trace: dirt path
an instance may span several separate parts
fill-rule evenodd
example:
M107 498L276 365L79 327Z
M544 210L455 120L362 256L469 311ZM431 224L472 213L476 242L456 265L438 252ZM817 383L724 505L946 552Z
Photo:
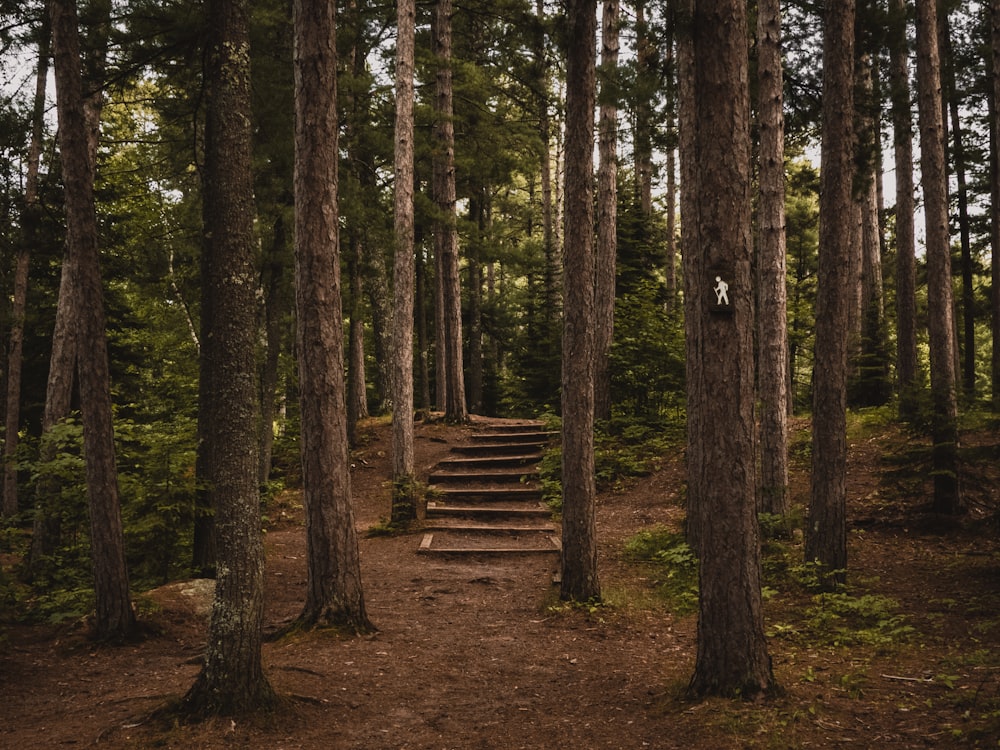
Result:
M183 594L172 597L152 618L162 633L136 646L95 650L73 629L9 627L0 650L0 747L219 748L303 749L600 748L996 747L1000 732L1000 571L995 543L974 535L922 535L899 528L873 528L852 536L852 558L870 572L869 586L905 600L909 618L921 631L899 648L841 647L778 635L770 640L776 673L787 694L759 707L729 701L685 702L681 695L695 663L695 617L676 618L652 599L653 574L622 559L622 542L640 529L680 520L681 459L672 455L660 472L600 499L601 575L607 606L588 611L560 606L552 582L556 558L454 559L417 554L421 533L360 540L368 610L379 631L370 637L346 639L327 633L300 635L265 645L265 667L277 691L288 699L283 713L250 722L218 721L196 726L156 727L144 720L151 710L184 692L195 678L206 623ZM266 623L270 630L299 614L305 581L303 529L291 493L269 511ZM368 529L387 514L387 430L379 426L355 457L354 488L360 530ZM465 433L439 423L418 426L418 469L427 473ZM787 599L767 603L770 629L796 615ZM860 456L851 466L877 473L876 459ZM940 572L931 596L921 599L922 583Z

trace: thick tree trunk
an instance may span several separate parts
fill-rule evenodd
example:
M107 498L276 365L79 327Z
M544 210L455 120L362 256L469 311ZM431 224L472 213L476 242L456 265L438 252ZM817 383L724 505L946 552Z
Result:
M618 114L616 81L619 52L619 0L603 0L601 72L602 76L600 110L598 129L599 151L599 167L597 177L597 242L595 266L595 397L595 420L610 420L612 413L612 397L610 361L614 330L615 293L617 246L617 137Z
M256 379L256 289L253 189L251 169L249 18L246 0L211 0L208 5L210 37L205 76L207 89L204 194L205 226L201 368L202 462L207 495L213 509L218 568L214 600L202 669L182 702L181 711L191 716L238 715L273 706L275 697L262 667L263 573L264 558L260 527L259 458L259 403ZM211 300L209 315L205 317L205 302Z
M685 278L687 362L694 385L688 400L688 414L693 416L697 428L689 434L688 491L696 518L699 567L699 614L696 664L689 688L691 694L754 698L773 689L774 683L763 629L759 531L757 521L754 404L753 297L751 267L750 141L746 5L739 0L698 0L690 5L690 65L681 74L686 78L682 126L695 128L684 144L694 151L684 155L693 182L682 181L684 191L693 191L685 201L682 222L685 229L686 268L696 274Z
M597 556L593 427L594 419L594 268L593 146L596 79L596 0L567 0L567 26L569 53L567 60L566 121L564 304L562 375L562 456L563 498L561 599L584 602L600 597Z
M917 58L918 110L921 156L920 160L925 209L928 288L928 326L930 350L934 489L934 508L937 512L955 514L964 510L960 486L958 455L958 426L955 331L953 309L947 186L942 129L944 125L941 94L941 69L938 44L936 3L932 0L917 0Z
M98 238L94 185L95 158L91 156L89 123L85 110L76 6L74 0L54 0L50 4L55 64L60 153L62 163L67 223L67 254L75 258L79 291L76 326L78 345L77 359L84 438L96 604L95 634L99 639L121 641L133 635L136 624L129 593L116 466L108 358L102 286L99 265Z
M758 212L759 238L758 285L759 312L758 341L758 380L760 411L760 452L761 456L760 509L769 514L785 515L788 510L787 392L788 372L784 163L783 78L781 56L781 17L780 0L759 0L757 15L757 29L760 148Z
M417 516L414 480L413 385L414 265L414 126L413 117L414 95L414 48L415 0L397 0L396 101L394 183L394 224L395 228L392 367L393 417L392 421L393 481L391 518L393 523L406 523Z
M812 476L805 552L806 560L817 562L831 584L844 578L847 564L846 510L846 399L849 323L853 280L852 269L856 267L857 248L852 246L851 233L844 228L853 224L855 214L852 198L854 146L854 112L853 93L855 0L834 0L828 4L824 19L823 82L819 257L816 314L813 401Z
M896 243L896 283L897 347L896 368L899 399L899 414L903 419L912 420L917 416L917 380L916 295L913 156L912 145L912 119L910 97L908 44L906 34L906 0L891 0L889 23L889 41L891 53L890 73L896 184L895 231Z
M433 43L435 59L437 65L434 133L436 142L433 185L438 215L436 231L436 253L438 258L440 295L443 330L443 349L438 351L438 356L443 358L443 370L445 378L444 406L445 420L452 422L463 422L468 419L463 362L463 342L458 240L456 221L456 186L454 144L452 61L451 0L437 0L433 28Z
M348 440L339 236L337 70L335 11L329 0L298 0L293 4L295 37L295 207L296 300L303 482L307 540L307 596L300 623L344 627L360 633L372 629L365 608L350 483L350 454Z

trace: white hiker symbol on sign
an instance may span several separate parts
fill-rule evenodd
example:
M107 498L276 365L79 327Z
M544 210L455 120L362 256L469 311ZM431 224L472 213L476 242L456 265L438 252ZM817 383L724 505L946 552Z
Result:
M721 276L716 276L715 279L717 283L713 290L716 293L718 306L727 306L730 304L728 294L728 284L722 280Z

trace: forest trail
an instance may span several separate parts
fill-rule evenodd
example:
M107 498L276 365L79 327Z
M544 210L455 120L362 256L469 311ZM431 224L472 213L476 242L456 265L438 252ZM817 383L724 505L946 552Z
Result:
M561 549L560 538L550 510L542 501L538 465L551 438L542 423L535 420L485 424L481 429L469 433L467 442L452 445L450 455L439 462L428 476L429 494L423 535L418 549L419 553L454 557L542 555L557 554Z

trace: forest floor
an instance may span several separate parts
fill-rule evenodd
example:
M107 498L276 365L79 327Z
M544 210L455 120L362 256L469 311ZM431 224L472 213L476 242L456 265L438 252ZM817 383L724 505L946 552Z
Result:
M133 646L98 647L85 640L83 628L0 623L0 748L22 749L96 746L112 748L422 749L471 748L842 748L997 747L1000 742L1000 548L997 525L1000 487L1000 436L995 427L967 434L967 488L973 511L959 522L928 514L929 472L905 434L890 426L852 430L849 461L849 586L837 597L817 598L792 575L802 557L801 541L770 542L765 556L766 624L779 694L759 703L714 699L693 702L684 696L696 655L696 615L675 610L658 592L672 573L626 555L626 541L653 527L681 528L684 457L679 449L657 461L652 473L600 493L597 506L603 604L572 608L557 601L557 555L511 559L451 559L417 554L421 533L367 536L388 512L389 428L372 421L354 455L353 484L368 612L378 632L355 638L328 632L300 633L264 644L265 673L284 700L279 711L256 719L167 725L149 718L156 709L183 695L195 678L207 626L195 585L173 586L141 598L143 618L158 633ZM267 507L266 630L273 631L298 615L305 596L304 529L298 495L288 491ZM427 422L417 425L416 456L422 476L472 429ZM793 432L792 498L800 509L808 500L808 424L796 423Z

